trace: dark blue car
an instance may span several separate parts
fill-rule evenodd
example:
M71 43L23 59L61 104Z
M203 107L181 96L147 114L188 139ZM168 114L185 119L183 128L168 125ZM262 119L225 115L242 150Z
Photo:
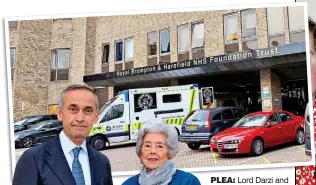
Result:
M37 144L42 143L50 139L51 139L60 133L63 128L61 122L57 120L47 120L49 121L44 121L37 124L27 130L15 133L15 146L18 147L30 147Z
M36 115L34 116L28 116L14 123L14 132L18 132L24 130L26 130L30 128L34 125L40 122L47 120L57 120L57 115Z
M190 149L195 150L199 148L202 144L209 145L211 137L218 133L227 129L233 126L233 124L243 117L246 114L244 110L236 107L216 107L218 108L203 109L195 110L190 113L185 120L181 130L182 130L180 137L180 141L186 143Z

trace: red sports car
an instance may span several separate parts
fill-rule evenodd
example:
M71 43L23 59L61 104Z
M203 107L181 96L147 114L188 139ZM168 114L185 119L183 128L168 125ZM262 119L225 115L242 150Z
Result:
M286 111L278 110L277 111L265 112L256 112L249 114L245 116L237 122L230 128L213 136L211 139L210 144L211 151L221 154L245 154L262 155L264 148L266 148L285 143L294 141L300 145L304 143L304 117L298 116Z

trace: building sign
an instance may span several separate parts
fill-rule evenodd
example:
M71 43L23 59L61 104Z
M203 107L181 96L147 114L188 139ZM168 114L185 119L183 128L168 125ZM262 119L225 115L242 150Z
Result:
M205 87L201 89L202 105L202 107L208 108L213 105L214 101L214 94L213 87ZM208 107L205 106L210 106Z
M270 98L270 87L268 86L264 86L263 89L263 98Z
M278 52L278 47L271 47L273 48L269 48L253 50L244 52L232 53L223 55L207 57L193 60L189 60L185 61L169 63L156 65L154 66L150 66L125 70L119 71L114 72L114 78L116 77L120 77L136 75L140 75L157 72L182 69L189 68L198 67L206 65L211 65L215 63L237 62L240 61L254 59L263 58L278 55L279 51Z
M156 65L130 69L126 70L116 71L83 76L83 81L92 85L101 84L106 85L102 83L106 82L108 86L110 84L125 83L123 82L118 82L119 80L120 78L136 76L140 76L148 74L186 69L201 67L207 67L207 68L221 64L232 64L235 62L244 62L249 61L251 64L253 60L262 59L266 58L273 57L289 56L295 54L302 54L302 56L306 56L306 46L305 41L301 43L295 43L274 47L253 50L242 52L230 53L222 55L206 57L194 60L189 60L177 62ZM267 92L265 97L269 96ZM287 63L287 61L283 61L283 63ZM115 81L116 78L118 81Z

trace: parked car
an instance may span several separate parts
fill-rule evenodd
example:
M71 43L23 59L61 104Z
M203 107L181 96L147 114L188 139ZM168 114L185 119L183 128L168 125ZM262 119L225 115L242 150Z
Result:
M311 143L310 126L310 117L309 104L307 104L305 110L304 118L305 122L305 150L306 155L312 156L311 155Z
M23 130L27 130L28 129L34 125L42 121L49 120L57 120L57 115L36 115L34 116L28 116L14 123L14 132L18 132Z
M203 144L209 145L210 141L210 138L216 134L229 128L237 121L245 115L245 113L242 109L234 107L216 107L218 108L203 109L195 110L190 113L185 120L181 130L180 141L186 143L190 149L195 150L199 148Z
M49 120L47 121L43 121L35 125L29 129L21 132L15 133L15 146L18 147L25 147L27 148L33 146L33 145L41 143L50 139L54 137L60 133L63 128L61 122L57 120Z
M304 143L304 118L301 116L297 116L292 113L285 111L279 110L274 111L266 112L257 112L249 114L245 116L237 122L235 123L233 127L226 130L220 133L215 135L211 140L210 145L211 151L221 154L252 154L256 156L261 155L263 152L264 148L266 148L293 141L300 145Z

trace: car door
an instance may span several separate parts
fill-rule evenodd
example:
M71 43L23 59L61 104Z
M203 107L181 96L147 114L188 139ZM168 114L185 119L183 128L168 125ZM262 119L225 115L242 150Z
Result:
M123 103L121 104L117 104L112 106L104 116L101 121L104 125L104 127L106 134L108 138L111 143L126 141L127 137L126 138L125 125L124 109L124 105Z
M277 115L278 114L274 114L270 115L265 124L267 124L268 121L269 123L270 121L271 125L270 127L267 127L267 125L265 125L263 135L264 141L266 146L270 147L271 146L277 145L279 142L279 138L282 131L281 126L280 128L279 121Z
M278 116L280 121L280 126L282 130L282 134L280 138L279 143L284 143L289 142L293 140L293 133L295 133L295 123L293 119L290 114L289 114L285 112L281 112L277 114L279 115Z
M47 137L49 137L49 135L51 131L50 132L51 123L47 123L47 124L43 126L43 127L39 129L37 135L36 133L35 139L37 143L41 143L47 140Z
M225 130L227 127L227 125L226 124L222 122L222 113L221 111L216 113L212 116L210 123L211 121L211 135L214 135L220 132L221 131Z
M235 122L235 118L233 113L231 109L223 109L225 110L221 111L222 115L222 124L223 124L225 129L232 127L232 126Z
M51 139L55 137L55 136L59 134L62 129L62 124L57 121L52 123L48 126L46 133L46 136L44 141L50 140Z

